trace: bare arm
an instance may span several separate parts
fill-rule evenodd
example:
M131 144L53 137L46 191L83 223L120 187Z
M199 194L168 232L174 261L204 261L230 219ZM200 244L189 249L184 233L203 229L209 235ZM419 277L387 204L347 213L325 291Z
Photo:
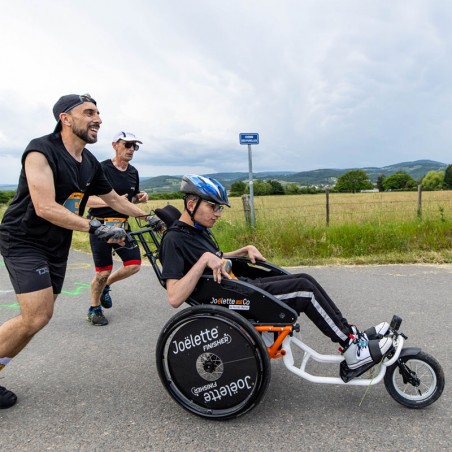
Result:
M90 196L88 199L87 203L87 207L94 208L99 208L106 207L107 205L100 197L96 196Z
M224 258L235 257L248 257L252 263L256 263L257 260L264 261L266 261L266 259L255 246L251 245L248 245L244 247L231 252L226 253L225 252L223 256Z
M94 196L90 196L87 202L87 206L91 208L100 208L107 207L108 205L101 197L92 195ZM145 192L140 192L135 196L133 196L132 201L133 204L142 203L147 203L149 199L148 196L149 195ZM128 200L128 196L129 195L125 194L121 196Z
M115 190L113 190L107 194L103 195L99 195L99 198L107 204L110 207L114 210L129 216L136 217L148 215L144 211L137 207L129 201L126 197L118 195Z
M47 160L43 154L39 152L30 152L25 159L25 171L28 183L31 198L37 215L42 218L58 226L68 229L85 232L89 232L89 221L77 215L55 201L55 194L54 179L52 171Z
M109 206L98 196L97 196L94 195L89 197L87 203L87 207L94 208L101 208ZM127 198L127 194L121 196Z
M176 308L184 303L193 291L202 275L207 267L212 269L214 280L220 284L222 277L231 278L229 274L224 269L223 264L223 260L214 254L209 252L205 252L185 276L178 280L176 279L168 279L166 282L167 295L169 304L173 307Z

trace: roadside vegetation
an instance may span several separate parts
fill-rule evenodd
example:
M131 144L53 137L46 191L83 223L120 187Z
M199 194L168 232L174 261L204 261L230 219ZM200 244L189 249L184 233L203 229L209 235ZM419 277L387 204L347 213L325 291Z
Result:
M346 264L433 263L452 263L452 191L423 193L422 216L417 215L417 192L385 193L331 194L330 226L325 225L325 195L269 196L255 198L256 228L250 228L246 221L241 198L230 197L232 208L225 211L213 230L218 241L225 250L238 248L250 243L255 244L271 262L283 266ZM183 202L180 198L169 201L150 201L143 209L147 212L152 209L165 206L168 202L182 210ZM89 252L89 245L86 234L74 233L73 248ZM132 228L137 229L136 222L132 219Z
M233 209L227 209L213 230L223 249L234 249L249 243L255 244L271 262L284 266L343 264L435 263L452 263L452 190L437 189L439 185L443 188L447 182L452 185L452 171L440 174L427 174L425 188L420 209L418 191L389 191L370 193L340 193L332 191L329 195L329 207L327 213L325 192L321 193L283 195L279 194L255 195L254 201L256 224L255 228L250 228L246 220L241 197L235 191L230 198ZM147 205L140 205L145 213L170 203L182 210L183 204L180 192L161 196L154 195ZM73 242L74 249L90 252L88 234L75 232ZM380 182L394 183L395 179L416 188L408 178L400 175L396 177L382 178ZM367 184L366 179L356 174L350 180L360 180ZM6 209L6 203L0 206L0 218ZM137 229L136 221L131 219L132 228ZM270 185L279 190L279 185L267 183L267 189Z

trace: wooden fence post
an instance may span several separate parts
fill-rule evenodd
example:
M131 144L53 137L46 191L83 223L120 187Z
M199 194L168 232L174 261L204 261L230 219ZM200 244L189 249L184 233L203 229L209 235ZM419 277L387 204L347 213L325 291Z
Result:
M330 212L329 195L329 189L328 186L325 190L326 196L326 226L329 227L330 219Z
M250 195L248 194L244 194L241 196L242 200L243 208L244 210L246 223L249 225L251 225L251 214Z
M417 215L419 219L422 219L422 185L418 185L418 202L417 211Z

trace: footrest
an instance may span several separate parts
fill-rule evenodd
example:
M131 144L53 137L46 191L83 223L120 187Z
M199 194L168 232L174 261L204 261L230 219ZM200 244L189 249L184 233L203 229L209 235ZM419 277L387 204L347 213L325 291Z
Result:
M388 351L382 356L382 359L377 362L371 362L352 370L346 364L345 360L340 363L340 376L343 381L347 383L354 378L358 377L377 364L383 361L382 360L390 355L394 350L393 344Z
M360 368L354 369L349 369L345 361L340 362L340 376L342 380L346 383L347 383L354 378L358 377L374 366L376 363L372 362L359 367Z

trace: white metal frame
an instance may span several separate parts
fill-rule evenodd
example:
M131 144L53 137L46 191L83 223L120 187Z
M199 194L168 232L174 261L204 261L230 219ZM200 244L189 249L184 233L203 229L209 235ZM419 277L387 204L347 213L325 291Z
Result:
M383 359L377 375L370 378L355 378L346 383L339 377L317 376L306 371L306 367L309 360L312 359L317 362L324 363L339 364L344 360L343 356L320 354L307 345L301 340L292 336L287 336L282 343L282 347L285 351L283 358L284 364L288 370L302 378L315 383L365 386L374 385L380 382L383 378L386 372L387 367L395 363L398 358L403 348L404 340L402 336L398 335L393 337L395 352L391 359ZM294 357L292 351L292 346L303 351L304 355L300 366L295 366Z

